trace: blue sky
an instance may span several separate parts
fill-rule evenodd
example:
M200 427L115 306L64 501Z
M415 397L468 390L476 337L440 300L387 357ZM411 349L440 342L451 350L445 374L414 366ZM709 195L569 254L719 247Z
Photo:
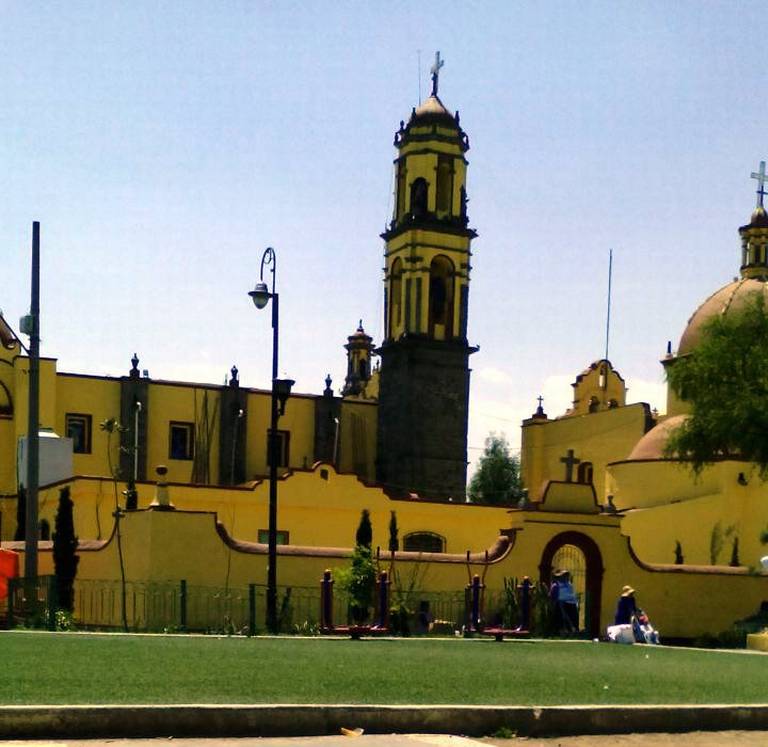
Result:
M13 325L28 308L30 222L43 222L43 354L58 357L61 370L121 375L135 350L152 377L220 382L234 362L246 386L268 386L271 348L268 314L255 312L248 296L265 246L276 248L281 309L281 372L294 377L300 391L319 392L328 371L340 387L345 369L343 344L360 318L378 343L382 330L382 230L391 213L393 133L418 100L421 49L421 90L428 90L428 67L437 48L445 58L439 93L470 135L469 215L479 234L474 246L469 331L474 344L470 439L473 457L490 429L517 441L519 420L531 413L541 392L550 416L566 409L574 375L603 354L608 250L615 250L610 357L630 386L630 397L664 408L660 359L670 338L675 346L689 315L705 297L739 272L738 226L748 221L755 197L750 174L767 157L765 97L766 76L758 31L764 27L765 5L758 2L345 3L307 2L0 2L0 251L4 281L0 307Z

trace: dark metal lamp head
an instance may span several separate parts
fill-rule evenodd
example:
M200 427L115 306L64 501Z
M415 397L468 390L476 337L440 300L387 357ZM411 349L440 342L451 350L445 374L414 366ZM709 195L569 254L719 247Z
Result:
M272 296L269 292L267 284L260 280L256 285L253 291L248 292L250 297L251 297L256 308L263 309L267 304Z
M275 379L273 382L274 389L280 405L279 411L280 415L284 415L286 403L290 395L292 386L294 385L295 381L290 379Z

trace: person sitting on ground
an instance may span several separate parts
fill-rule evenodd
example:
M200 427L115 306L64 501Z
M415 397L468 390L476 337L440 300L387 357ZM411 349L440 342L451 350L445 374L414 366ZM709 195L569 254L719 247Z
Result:
M614 625L630 624L633 616L637 614L637 606L635 598L635 591L630 585L625 585L622 590L618 603L615 615Z

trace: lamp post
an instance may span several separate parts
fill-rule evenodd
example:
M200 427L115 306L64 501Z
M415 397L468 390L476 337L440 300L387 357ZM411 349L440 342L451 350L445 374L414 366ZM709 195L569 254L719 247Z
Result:
M277 603L277 471L278 452L277 445L277 429L279 415L284 413L286 400L288 399L293 381L289 379L281 380L277 379L278 363L279 318L279 297L275 290L276 258L275 251L269 246L264 252L261 260L260 279L254 290L249 293L257 309L263 309L272 300L272 318L273 340L272 363L271 406L270 431L268 435L269 485L268 552L267 595L267 626L270 633L278 634ZM271 293L264 280L265 264L273 276Z

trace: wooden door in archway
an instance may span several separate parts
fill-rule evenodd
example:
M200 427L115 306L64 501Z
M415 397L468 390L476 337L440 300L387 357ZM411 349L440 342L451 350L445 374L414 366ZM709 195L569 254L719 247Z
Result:
M553 571L560 568L570 571L576 592L581 593L583 602L580 606L580 627L593 638L600 637L601 625L600 616L602 592L602 580L604 569L601 555L598 545L588 536L578 531L567 531L557 535L550 540L544 549L539 567L541 581L548 585L551 583Z

